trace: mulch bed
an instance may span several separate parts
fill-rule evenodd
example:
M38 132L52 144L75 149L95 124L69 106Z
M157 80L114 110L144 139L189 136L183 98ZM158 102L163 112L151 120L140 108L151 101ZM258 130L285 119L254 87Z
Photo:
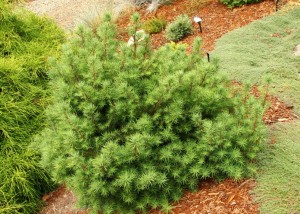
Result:
M219 183L212 180L200 182L199 191L195 192L196 193L187 192L181 200L173 205L172 213L177 214L259 214L259 208L258 204L254 203L250 191L256 186L255 179L246 179L239 181L234 181L231 179L227 179ZM88 214L88 211L81 210L77 210L73 207L76 200L74 195L71 191L67 190L65 186L61 186L56 190L43 197L44 202L48 205L39 213L42 214ZM151 210L148 214L164 214L159 210Z
M256 185L255 180L251 179L238 181L234 181L231 179L227 179L218 184L216 181L205 181L200 184L199 191L193 193L187 192L185 195L178 203L174 204L174 208L171 211L175 214L247 214L245 213L254 214L259 214L259 208L258 204L253 203L252 197L249 193ZM164 213L158 210L153 210L148 213L151 214L162 214Z
M281 122L287 122L299 117L297 115L292 112L294 106L285 103L278 98L272 95L268 94L267 95L265 99L269 103L269 107L265 113L263 117L263 119L264 123L269 125L274 123ZM262 96L257 86L253 86L251 93L255 95L254 96L258 97Z
M199 0L179 0L170 5L165 5L160 7L155 15L145 13L145 8L135 9L141 14L142 20L146 20L156 16L171 21L178 15L185 13L192 17L198 15L203 19L203 33L198 32L198 26L194 24L195 29L194 34L185 38L182 42L191 44L196 36L201 36L203 43L203 52L209 52L213 50L216 40L226 33L235 29L246 25L253 21L269 15L275 11L275 5L273 0L267 0L256 4L243 6L232 10L222 4L217 0L213 0L199 4ZM259 206L254 201L250 193L257 183L252 179L237 181L231 179L227 179L219 183L211 180L201 182L199 189L196 193L187 192L179 202L173 204L173 208L172 212L176 214L245 214L259 214ZM63 213L66 214L84 214L88 211L77 210L73 207L76 199L72 192L62 186L55 191L44 196L43 199L47 205L41 212L41 214ZM266 98L270 105L263 119L266 124L289 121L297 117L292 111L292 106L286 104L273 95L268 95ZM129 20L130 14L128 13L119 18L118 25L119 37L125 41L128 39L127 28L129 25ZM165 31L151 36L152 47L157 48L168 42L164 37ZM256 96L261 96L257 86L254 86L250 92ZM148 214L161 214L162 212L158 210L151 210ZM241 84L236 82L233 84Z
M258 86L254 85L250 90L250 94L251 94L258 98L262 97L262 98L268 107L263 117L263 122L268 125L279 122L287 122L292 120L296 118L298 118L298 116L292 111L294 106L292 105L287 104L282 101L277 97L268 93L269 89L265 87L263 88L264 94L262 94ZM232 81L232 87L237 88L234 90L240 90L243 85L242 83L236 81Z
M202 48L205 52L209 52L214 49L215 41L223 35L235 29L239 28L248 24L255 20L265 17L275 12L275 5L273 0L266 0L260 3L242 6L242 7L231 9L221 3L217 0L207 1L207 2L199 0L179 0L170 5L162 5L155 14L148 14L145 12L145 8L139 8L135 10L140 13L142 22L149 19L153 18L154 16L165 19L169 23L174 20L175 17L181 14L188 14L191 19L195 16L201 16L203 32L199 33L199 28L197 24L193 22L194 28L194 34L187 37L182 40L183 43L192 44L194 39L199 36L203 39L203 44ZM131 10L130 14L126 14L118 19L117 23L121 38L128 41L128 33L127 29L130 24L130 18ZM168 42L164 35L165 35L165 31L159 32L161 33L151 35L152 48L157 48ZM200 4L196 2L204 2Z

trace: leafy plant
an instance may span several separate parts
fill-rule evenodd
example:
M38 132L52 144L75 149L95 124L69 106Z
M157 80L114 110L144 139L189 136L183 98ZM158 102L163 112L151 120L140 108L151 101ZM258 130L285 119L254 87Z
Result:
M40 198L42 194L49 190L53 184L45 170L39 164L39 154L35 151L27 148L33 136L42 128L44 117L43 111L48 102L49 96L47 88L48 79L47 74L48 67L46 64L47 57L51 55L57 55L57 48L63 40L63 32L57 28L55 24L45 19L39 18L34 15L24 11L17 13L13 11L11 6L1 1L0 6L1 15L0 20L0 128L0 213L11 214L18 213L27 214L31 214L36 212L41 204Z
M178 41L182 39L187 35L189 35L193 33L193 28L192 23L188 16L186 15L181 15L177 17L176 17L174 21L167 26L166 31L166 38L171 41Z
M220 2L226 5L230 8L241 6L247 4L257 3L263 1L261 0L220 0Z
M154 18L149 20L144 23L143 28L147 33L152 34L158 33L162 31L165 27L167 23L166 20L158 18Z
M59 182L64 182L76 193L81 207L92 207L95 214L100 210L104 213L133 213L137 211L145 211L151 207L161 207L165 212L171 209L169 202L179 200L186 188L196 189L201 178L218 178L231 177L239 179L255 172L254 160L264 139L264 125L262 121L263 108L260 102L245 90L231 90L230 83L225 77L219 74L216 62L209 63L202 59L199 48L201 43L199 38L195 40L192 54L187 55L185 45L172 43L166 45L155 51L151 51L148 36L142 41L134 40L134 44L129 47L116 39L116 28L107 14L96 36L88 29L80 28L74 38L64 46L61 58L52 60L51 79L51 88L54 103L47 108L48 125L36 139L35 144L42 153L42 165L51 171L53 178ZM136 14L132 17L133 25L132 29L138 29L140 17Z

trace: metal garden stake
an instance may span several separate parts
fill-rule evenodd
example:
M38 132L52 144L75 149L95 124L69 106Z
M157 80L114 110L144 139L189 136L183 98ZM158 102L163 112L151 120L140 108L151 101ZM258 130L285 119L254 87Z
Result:
M206 53L208 62L210 62L210 53L206 52L208 53Z

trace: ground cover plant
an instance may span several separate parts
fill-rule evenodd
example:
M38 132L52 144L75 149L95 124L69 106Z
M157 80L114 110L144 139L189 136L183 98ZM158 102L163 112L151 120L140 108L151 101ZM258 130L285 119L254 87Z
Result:
M129 47L116 39L116 29L107 14L96 35L89 29L80 28L76 37L70 40L63 48L62 57L52 61L51 82L54 103L47 108L48 125L36 139L35 144L42 153L42 165L51 171L53 178L59 182L64 182L76 193L81 207L92 208L95 213L100 209L104 213L133 213L137 211L145 211L151 207L161 207L165 212L170 209L170 201L179 200L186 188L196 189L201 178L218 178L230 177L237 179L253 174L256 168L253 162L264 141L264 126L262 122L263 102L249 95L248 90L230 90L230 82L218 72L218 67L215 62L209 63L200 56L200 38L195 41L192 54L187 55L185 45L172 43L152 52L147 36L143 41L134 40L134 44ZM139 25L139 17L136 13L132 18L133 25L129 35L134 35Z
M263 0L221 0L219 1L226 5L230 8L237 7L247 4L257 3Z
M42 112L48 101L47 86L47 71L46 60L48 56L57 54L57 47L63 40L62 32L51 22L45 19L39 18L25 11L14 12L11 5L1 0L0 7L0 106L0 213L14 214L13 213L31 214L37 211L41 203L40 196L49 190L51 182L46 172L39 164L39 155L33 150L27 148L34 134L38 132L42 127L44 117Z
M300 91L300 80L299 76L300 64L300 57L293 54L293 51L296 45L300 44L300 27L299 23L300 15L300 9L297 8L286 13L280 12L263 19L252 23L247 26L234 31L227 34L218 41L213 55L220 60L221 70L235 79L240 81L247 80L251 82L260 84L267 79L271 79L272 83L270 88L270 92L276 95L287 103L293 104L296 113L300 114L300 101L299 97Z
M289 213L296 213L300 211L300 157L299 159L300 149L299 143L300 135L300 121L299 120L289 123L277 124L272 127L269 134L270 138L268 146L263 153L259 155L261 164L259 176L257 178L258 186L254 191L257 201L260 202L260 211L264 214L272 213L276 214Z
M300 64L300 57L293 55L293 48L300 43L300 8L298 7L289 11L279 12L228 34L223 37L217 42L216 49L212 54L220 59L220 66L222 70L235 79L241 81L249 81L252 83L261 83L266 78L270 78L272 82L270 89L271 92L293 106L295 113L299 115L300 111L300 78L299 74ZM299 202L300 189L299 186L299 171L300 165L299 158L300 144L299 146L300 132L299 120L292 123L287 123L275 125L270 128L270 140L274 145L269 146L268 152L260 154L262 169L257 178L258 183L258 187L255 191L260 204L262 213L296 213L300 211Z

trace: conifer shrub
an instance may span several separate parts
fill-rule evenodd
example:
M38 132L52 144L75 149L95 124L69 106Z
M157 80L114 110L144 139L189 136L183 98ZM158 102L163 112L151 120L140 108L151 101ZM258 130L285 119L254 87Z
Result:
M89 29L80 28L74 38L64 45L61 58L52 60L51 79L51 89L54 103L47 108L47 126L35 140L35 144L42 153L42 164L51 171L53 177L56 181L66 183L77 195L80 208L92 208L95 213L100 210L104 213L132 213L158 207L166 211L170 210L170 202L179 200L186 188L195 189L201 179L230 177L240 179L255 172L254 160L264 141L265 126L262 122L263 107L260 101L249 94L247 90L231 90L229 81L219 73L217 63L209 63L202 59L199 48L201 43L199 38L195 40L192 54L187 54L185 45L168 44L155 51L150 50L149 37L142 41L135 40L133 45L129 47L116 39L116 27L110 22L110 16L106 15L96 35ZM134 35L133 30L138 27L139 17L136 13L133 17L133 25L130 35Z
M13 214L17 213L28 214L36 213L42 203L41 196L54 185L46 171L40 164L40 154L33 150L28 148L33 136L42 129L44 118L44 109L49 101L49 95L47 87L48 81L47 73L48 67L46 63L48 57L52 55L57 55L57 48L63 42L64 38L62 31L53 23L46 19L40 18L28 12L22 10L19 12L12 11L13 5L8 4L1 0L0 5L0 117L0 214Z
M152 34L158 33L162 31L165 27L167 23L166 20L159 18L155 18L148 20L144 23L143 28L147 33Z
M177 17L176 17L174 21L167 26L166 31L166 38L171 41L178 41L184 38L184 37L193 33L193 28L192 23L188 16L189 15L181 15Z

